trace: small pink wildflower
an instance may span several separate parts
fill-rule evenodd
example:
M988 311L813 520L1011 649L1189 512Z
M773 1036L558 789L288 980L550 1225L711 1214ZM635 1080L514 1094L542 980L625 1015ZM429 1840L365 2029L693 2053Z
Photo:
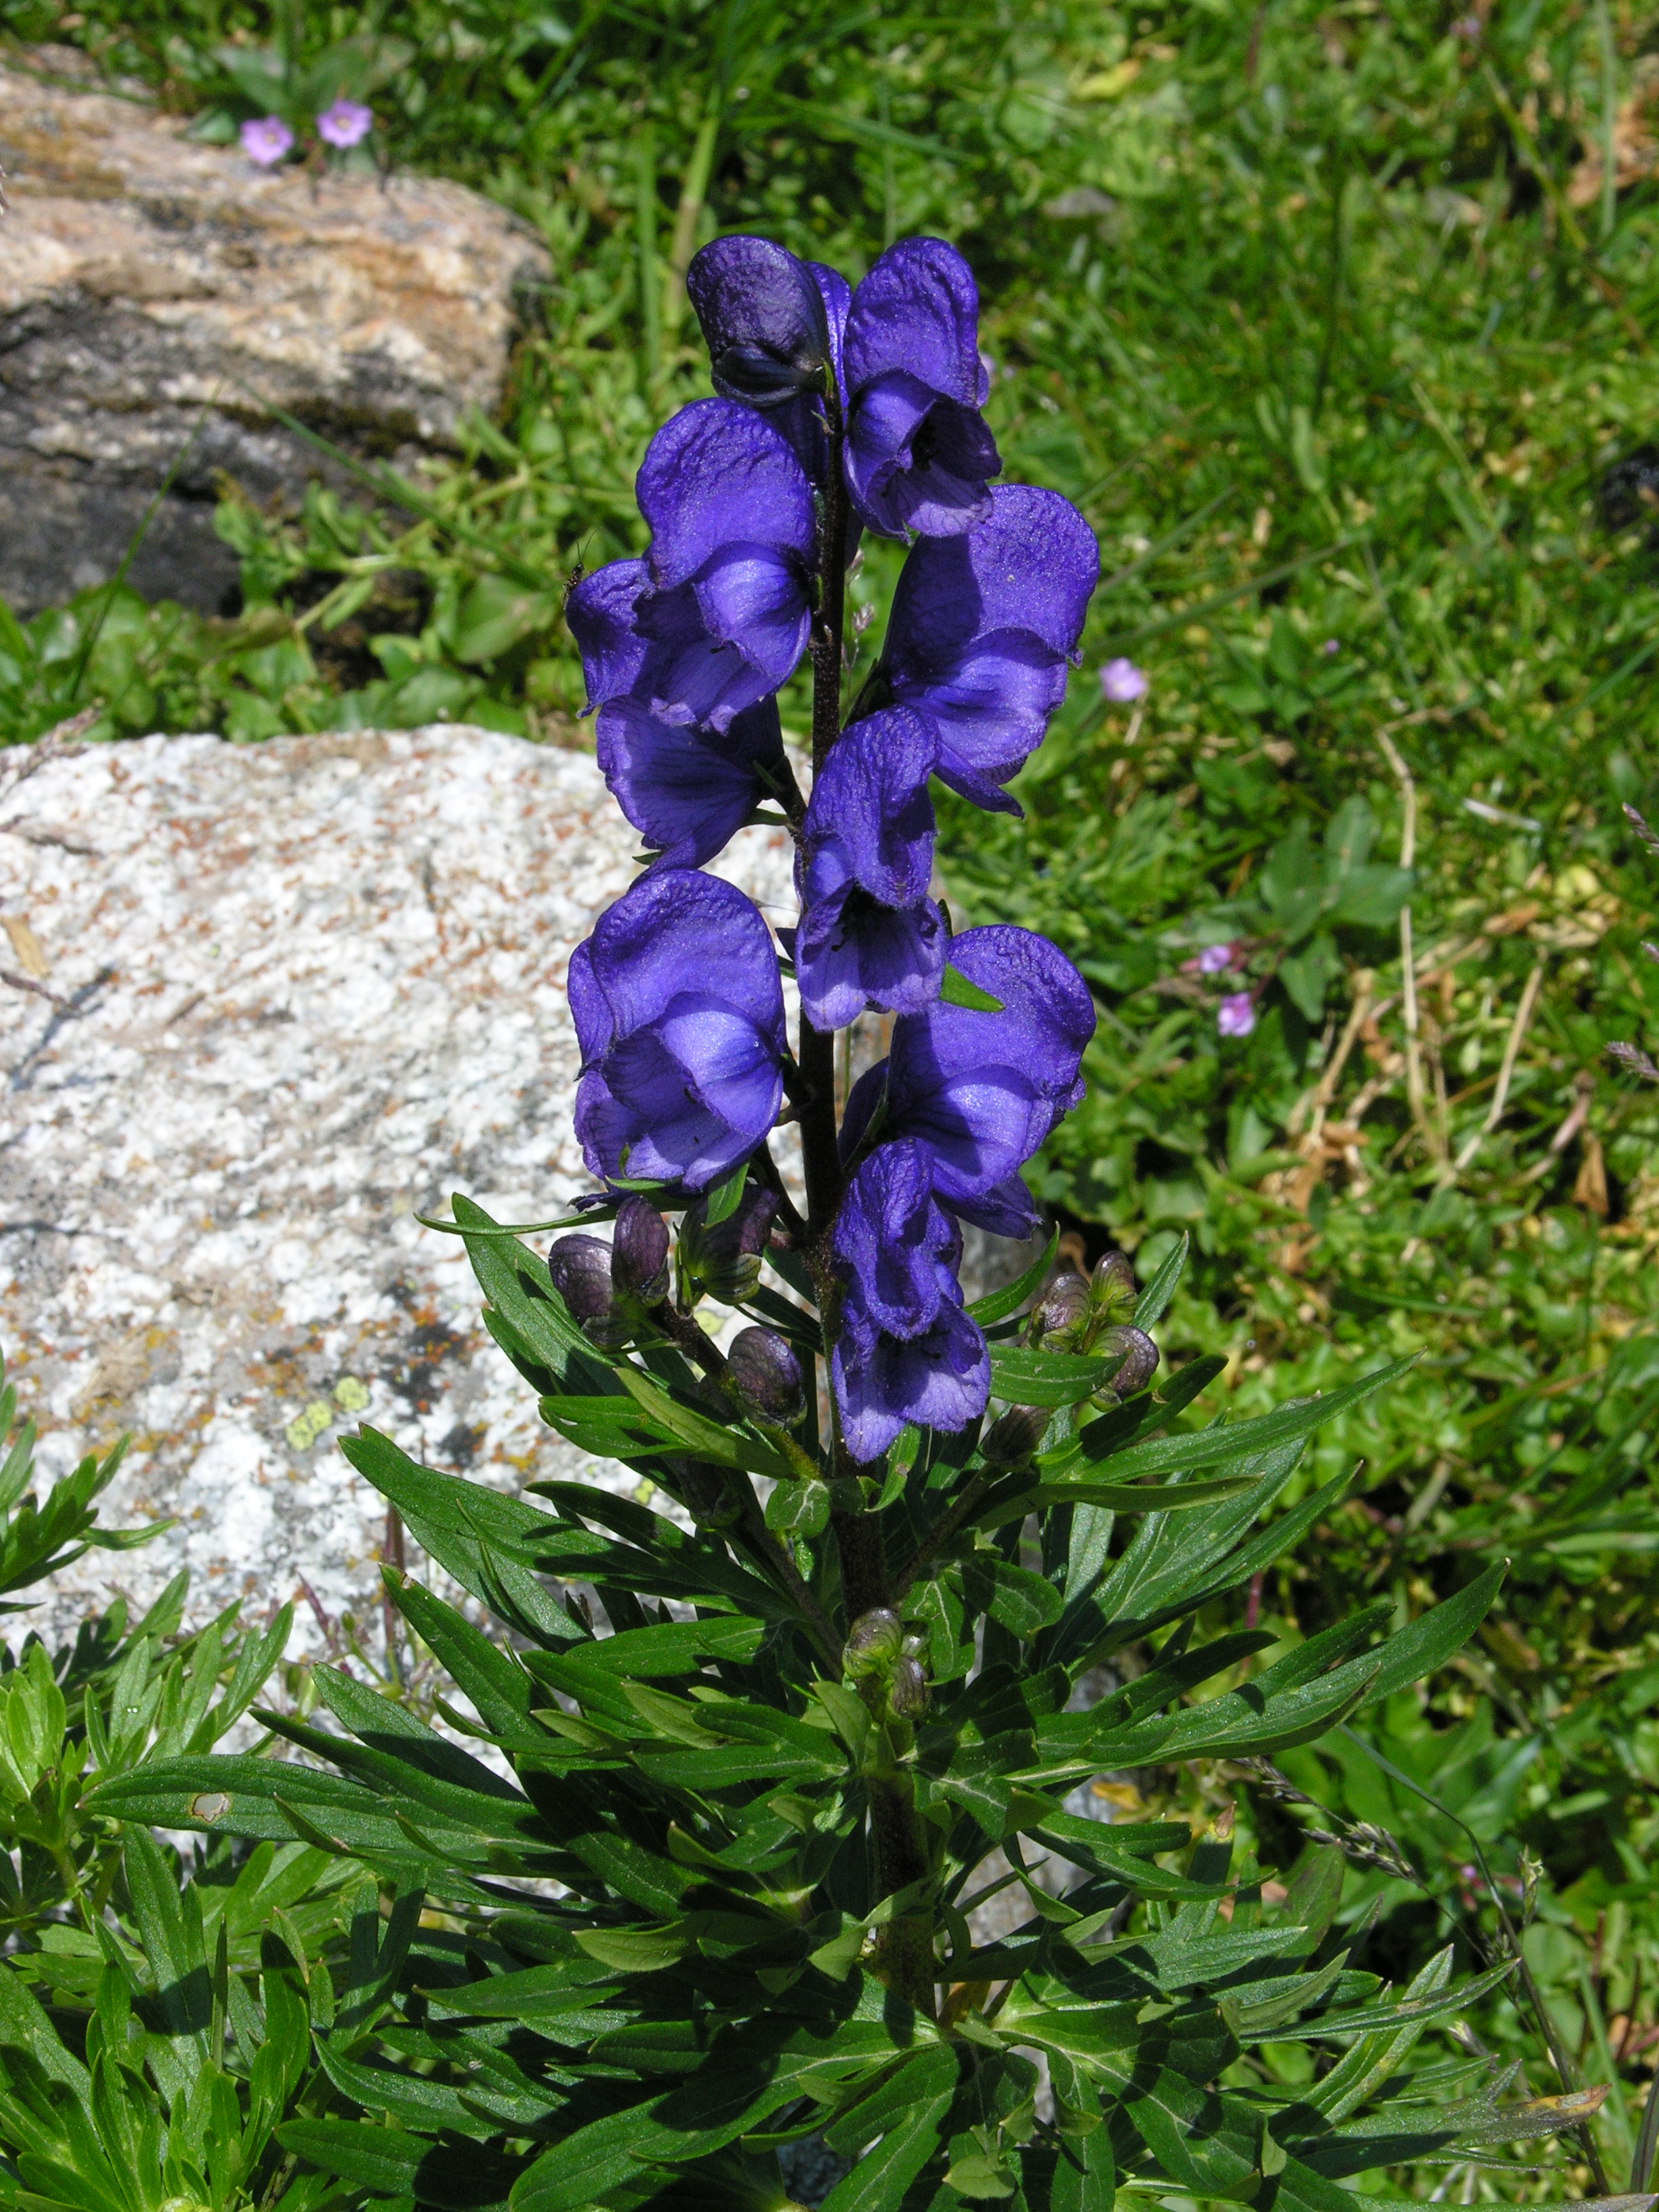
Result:
M317 116L316 122L318 132L325 143L342 150L358 144L372 127L374 118L371 108L341 95Z
M1230 942L1206 946L1197 955L1195 964L1198 974L1206 976L1213 975L1223 972L1234 964L1236 946Z
M1142 699L1150 686L1146 672L1127 657L1118 656L1107 662L1098 672L1103 695L1108 702L1116 704L1130 703Z
M1218 1030L1222 1036L1242 1037L1250 1034L1255 1025L1255 1012L1251 993L1245 991L1223 996L1218 1009Z
M295 144L294 133L283 119L274 115L243 122L239 133L242 149L248 158L261 168L270 168L282 161Z
M1340 650L1340 641L1335 638L1329 638L1323 642L1322 652L1328 657L1336 654Z

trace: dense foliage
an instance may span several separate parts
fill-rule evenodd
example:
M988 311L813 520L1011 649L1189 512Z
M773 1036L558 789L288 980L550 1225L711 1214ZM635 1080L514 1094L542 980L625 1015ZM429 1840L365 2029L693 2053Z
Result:
M1119 1786L1133 1810L1216 1810L1238 1792L1240 1827L1284 1859L1304 1826L1371 1820L1398 1838L1411 1870L1351 1864L1343 1922L1372 1912L1402 1973L1494 1923L1461 1820L1518 1891L1523 1844L1547 1867L1527 1952L1577 2063L1625 2087L1601 2123L1608 2158L1628 2152L1651 2053L1659 1946L1650 1875L1659 1680L1652 1623L1651 1102L1600 1062L1606 1038L1644 1036L1653 981L1637 957L1650 886L1613 801L1653 802L1652 557L1637 452L1649 435L1656 189L1640 173L1652 25L1642 7L1194 6L883 11L878 23L787 7L404 9L372 100L382 156L464 174L544 224L562 274L502 421L475 425L463 465L367 514L319 493L293 526L228 504L221 524L245 554L245 615L222 625L95 594L2 641L5 735L30 736L82 701L108 703L100 727L276 729L460 715L561 735L580 688L558 613L568 567L635 551L631 476L663 405L699 389L673 270L711 228L760 228L857 269L902 230L935 229L972 252L987 295L991 422L1012 471L1076 501L1103 540L1109 578L1085 639L1090 664L1130 653L1152 680L1139 718L1079 687L1020 790L1025 827L940 822L957 918L1040 927L1078 959L1107 1010L1086 1106L1046 1186L1094 1255L1115 1241L1151 1273L1186 1227L1198 1246L1163 1334L1176 1357L1230 1352L1224 1387L1244 1413L1345 1381L1376 1356L1428 1346L1412 1381L1327 1428L1284 1497L1365 1458L1350 1502L1206 1623L1314 1632L1376 1589L1407 1615L1502 1555L1515 1561L1500 1613L1433 1692L1375 1705L1353 1733L1279 1760L1327 1810L1301 1808L1220 1765L1145 1769ZM94 5L66 20L34 0L5 0L14 35L70 39L229 127L252 110L218 48L272 46L297 20L309 64L376 21L351 10ZM1292 931L1295 902L1357 823L1378 866L1401 858L1402 783L1374 736L1382 724L1413 781L1421 1119L1407 1097L1397 919ZM1252 1034L1219 1038L1217 1000L1243 984L1258 993ZM1495 1999L1481 2035L1518 2057L1530 2032ZM1185 964L1222 941L1246 951L1219 984ZM853 596L879 611L892 575L872 560ZM1363 1006L1339 1081L1312 1098Z

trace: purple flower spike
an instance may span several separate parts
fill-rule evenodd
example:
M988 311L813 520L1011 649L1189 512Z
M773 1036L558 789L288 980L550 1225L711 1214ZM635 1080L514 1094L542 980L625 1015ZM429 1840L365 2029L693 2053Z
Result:
M669 724L657 718L639 700L623 696L604 706L598 719L598 765L626 817L659 854L655 866L696 867L716 856L773 788L761 771L784 764L776 701L770 697L734 716L725 735Z
M855 1459L866 1462L880 1456L909 1421L957 1431L985 1410L989 1388L989 1361L982 1333L964 1311L956 1270L960 1256L960 1235L932 1195L932 1162L921 1144L901 1141L878 1148L853 1179L837 1218L832 1247L837 1272L848 1286L842 1306L842 1330L831 1358L831 1375L844 1437Z
M917 1139L931 1157L933 1189L951 1212L994 1234L1024 1237L1036 1226L1037 1213L1018 1171L1084 1093L1078 1070L1097 1022L1091 995L1071 963L1046 939L1016 927L1000 925L966 932L950 941L950 963L1002 1005L996 1014L937 1002L925 1012L897 1019L889 1060L860 1079L848 1102L841 1139L848 1154L862 1136L884 1087L888 1103L882 1136Z
M782 999L773 942L759 912L742 893L720 880L691 871L664 868L641 879L606 911L569 963L568 994L583 1059L574 1121L589 1169L608 1182L624 1177L658 1180L685 1193L700 1192L738 1166L769 1133L781 1101L780 1066L787 1045Z
M276 166L292 150L295 142L293 131L281 118L273 115L242 123L238 135L244 152L257 166L265 169Z
M654 436L636 480L637 501L653 533L648 564L651 586L635 604L634 627L650 644L637 680L658 714L669 721L708 723L718 729L788 679L805 647L810 622L809 578L816 528L811 488L799 460L778 429L733 400L695 402L675 416Z
M686 288L709 351L713 384L720 396L763 409L778 407L803 392L822 391L831 359L830 332L824 297L811 266L774 241L755 236L736 235L718 239L695 255L686 272Z
M868 526L888 537L954 535L968 529L988 513L988 479L1002 466L994 438L978 414L989 386L977 349L977 293L971 273L957 251L939 240L902 240L881 256L853 295L844 343L848 397L847 476L854 506Z
M374 120L370 107L341 95L316 117L318 136L329 145L343 150L355 147L367 136Z
M1018 813L1018 806L1002 788L1040 743L1064 690L1098 570L1098 548L1083 518L1059 495L1026 485L993 490L988 519L962 538L921 540L910 550L895 596L880 673L891 701L924 714L941 733L940 780L984 808Z
M942 914L927 894L932 871L934 818L926 785L939 754L937 735L922 718L900 709L874 714L845 732L830 754L814 787L805 823L804 862L799 870L804 913L794 945L802 1004L815 1028L826 1030L846 1026L868 1006L898 1013L919 1012L938 996L947 941Z

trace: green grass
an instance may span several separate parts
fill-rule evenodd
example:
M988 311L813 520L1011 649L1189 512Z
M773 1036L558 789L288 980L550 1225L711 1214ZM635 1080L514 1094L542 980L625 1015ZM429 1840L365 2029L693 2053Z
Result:
M653 424L704 384L670 264L714 229L756 226L856 274L891 236L925 228L957 239L981 276L995 426L1010 474L1065 491L1098 532L1107 569L1068 707L1021 784L1023 823L946 810L943 854L957 921L1010 917L1047 931L1085 968L1103 1009L1088 1098L1042 1163L1044 1192L1092 1251L1117 1241L1147 1270L1188 1230L1195 1261L1173 1319L1175 1356L1225 1350L1240 1413L1339 1382L1388 1353L1421 1352L1413 1380L1323 1441L1308 1481L1362 1462L1349 1501L1250 1606L1287 1632L1313 1631L1369 1590L1410 1610L1501 1556L1513 1562L1501 1614L1428 1705L1398 1700L1376 1744L1477 1834L1504 1881L1534 1853L1547 1872L1528 1950L1576 2061L1621 2086L1601 2125L1604 2156L1623 2166L1654 2051L1620 2057L1608 2022L1655 2023L1659 1918L1651 1899L1659 1744L1652 1448L1659 1433L1659 1101L1605 1058L1610 1037L1654 1042L1659 975L1642 957L1659 882L1620 804L1659 811L1659 515L1603 510L1605 471L1654 434L1659 183L1585 199L1569 186L1659 43L1659 13L1630 1L1498 0L1479 41L1455 33L1450 7L1195 0L1135 7L589 6L558 15L426 3L396 13L410 48L374 95L394 159L466 178L543 227L559 272L502 412L405 514L319 493L288 522L228 499L220 525L243 556L246 611L231 624L117 602L70 691L100 594L1 636L0 716L13 738L97 703L101 732L218 726L232 736L449 716L562 736L580 686L559 611L565 571L637 548L630 477ZM1357 1867L1348 1910L1381 1909L1379 1942L1418 1960L1443 1925L1491 1937L1466 1834L1358 1752L1286 1755L1286 1772L1344 1816L1390 1828L1427 1885ZM235 112L214 46L277 33L263 9L92 5L74 37L184 110ZM1415 794L1416 1077L1402 1005L1398 881L1342 879L1340 860L1392 869L1401 851L1403 771ZM1143 1783L1240 1807L1281 1857L1297 1814L1249 1779L1208 1773ZM1093 672L1125 653L1150 672L1144 712L1104 706ZM1250 1036L1218 1036L1220 988L1257 993ZM306 55L375 18L306 9ZM1243 948L1224 987L1185 968L1203 942ZM52 34L52 9L0 0L16 38ZM1373 1009L1326 1097L1316 1089L1359 1005ZM872 547L854 590L878 606L896 568ZM1527 2031L1506 2011L1481 2029L1519 2051ZM510 544L531 577L504 575L486 544Z

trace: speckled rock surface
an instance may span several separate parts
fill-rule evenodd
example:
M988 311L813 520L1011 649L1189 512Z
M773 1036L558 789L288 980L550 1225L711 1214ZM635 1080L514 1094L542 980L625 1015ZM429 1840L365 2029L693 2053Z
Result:
M506 1220L547 1219L588 1183L569 1128L578 1059L563 988L569 953L634 875L634 842L589 757L474 729L294 738L237 748L210 737L156 738L51 757L46 747L0 753L0 922L26 924L58 1003L0 984L0 1338L52 1471L130 1430L133 1449L106 1509L109 1526L175 1514L179 1526L131 1555L90 1554L53 1584L53 1620L68 1623L90 1593L118 1588L145 1601L181 1564L192 1571L191 1619L239 1596L258 1615L307 1577L331 1613L374 1597L382 1519L378 1502L332 1447L341 1426L367 1418L422 1459L507 1487L559 1473L634 1486L631 1474L589 1463L539 1425L531 1394L478 1326L477 1288L457 1242L416 1224L461 1188ZM777 921L793 919L786 834L745 830L720 866ZM16 937L0 939L0 968L16 968Z
M189 143L179 121L141 102L53 81L75 56L46 49L33 70L0 67L0 157L12 210L0 227L0 597L25 614L109 576L151 496L195 434L187 459L135 558L129 579L138 592L215 610L237 579L234 556L212 530L215 475L225 470L261 502L295 491L319 468L316 453L260 411L260 401L278 404L350 446L441 445L469 408L490 409L501 394L522 289L546 278L549 259L534 233L479 196L444 179L254 167L239 149Z

